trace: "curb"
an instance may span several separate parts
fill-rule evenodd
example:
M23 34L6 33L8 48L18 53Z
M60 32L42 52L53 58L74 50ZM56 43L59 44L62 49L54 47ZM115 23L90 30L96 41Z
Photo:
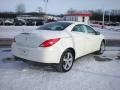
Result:
M120 40L107 39L106 42L106 46L111 46L114 47L112 46L120 47ZM0 41L0 46L10 46L12 44L13 40L14 39L5 38L1 38Z

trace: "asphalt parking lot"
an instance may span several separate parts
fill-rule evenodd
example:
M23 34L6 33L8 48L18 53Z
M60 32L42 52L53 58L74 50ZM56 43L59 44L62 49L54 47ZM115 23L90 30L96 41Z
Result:
M0 48L0 90L119 90L120 88L120 63L120 47L107 47L105 52L103 55L97 56L93 54L90 54L80 58L77 60L76 60L72 69L72 70L66 73L61 73L54 71L56 70L49 66L42 66L38 64L34 63L27 63L20 61L16 61L13 57L11 53L11 49L9 48Z
M106 45L107 47L105 52L103 55L97 56L93 54L85 55L87 56L82 57L75 61L74 65L71 71L66 73L61 73L54 71L56 70L49 66L44 66L37 63L25 62L21 61L16 61L13 57L12 55L10 46L12 42L12 39L4 38L0 39L0 90L119 90L120 88L119 84L120 82L120 57L120 40L118 39L113 39L114 36L111 38L106 40ZM114 35L113 33L111 34L105 36Z

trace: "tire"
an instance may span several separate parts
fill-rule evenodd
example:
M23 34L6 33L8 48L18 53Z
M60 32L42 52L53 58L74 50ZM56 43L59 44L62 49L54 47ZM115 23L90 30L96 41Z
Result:
M20 61L27 62L27 61L23 59L16 56L14 56L14 58L16 61Z
M98 50L96 53L98 55L103 54L105 50L105 43L103 41L100 46L99 52Z
M75 57L72 51L68 49L69 50L64 51L62 55L61 56L60 63L56 66L56 70L59 72L67 72L72 68L74 60L75 60Z
M15 56L14 57L15 60L18 60L21 59Z

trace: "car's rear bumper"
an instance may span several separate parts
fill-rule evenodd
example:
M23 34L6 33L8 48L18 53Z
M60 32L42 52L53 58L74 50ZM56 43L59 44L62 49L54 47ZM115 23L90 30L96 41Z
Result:
M22 47L18 45L17 46L14 42L12 45L12 52L14 56L21 58L25 60L36 61L34 62L48 63L59 63L60 59L60 56L58 52L57 53L57 49L49 48L45 49L47 48L40 47L36 48L24 47L22 45Z
M29 60L15 56L14 55L14 59L18 61L21 61L31 63L37 65L50 66L55 66L59 64L60 63L45 63L34 61Z

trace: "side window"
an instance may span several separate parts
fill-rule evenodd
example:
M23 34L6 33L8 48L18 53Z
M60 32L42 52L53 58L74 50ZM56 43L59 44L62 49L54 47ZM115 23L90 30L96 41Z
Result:
M74 26L75 27L71 30L73 31L84 32L85 32L83 25L78 25Z
M96 31L90 27L86 25L85 25L87 32L91 34L96 35Z

